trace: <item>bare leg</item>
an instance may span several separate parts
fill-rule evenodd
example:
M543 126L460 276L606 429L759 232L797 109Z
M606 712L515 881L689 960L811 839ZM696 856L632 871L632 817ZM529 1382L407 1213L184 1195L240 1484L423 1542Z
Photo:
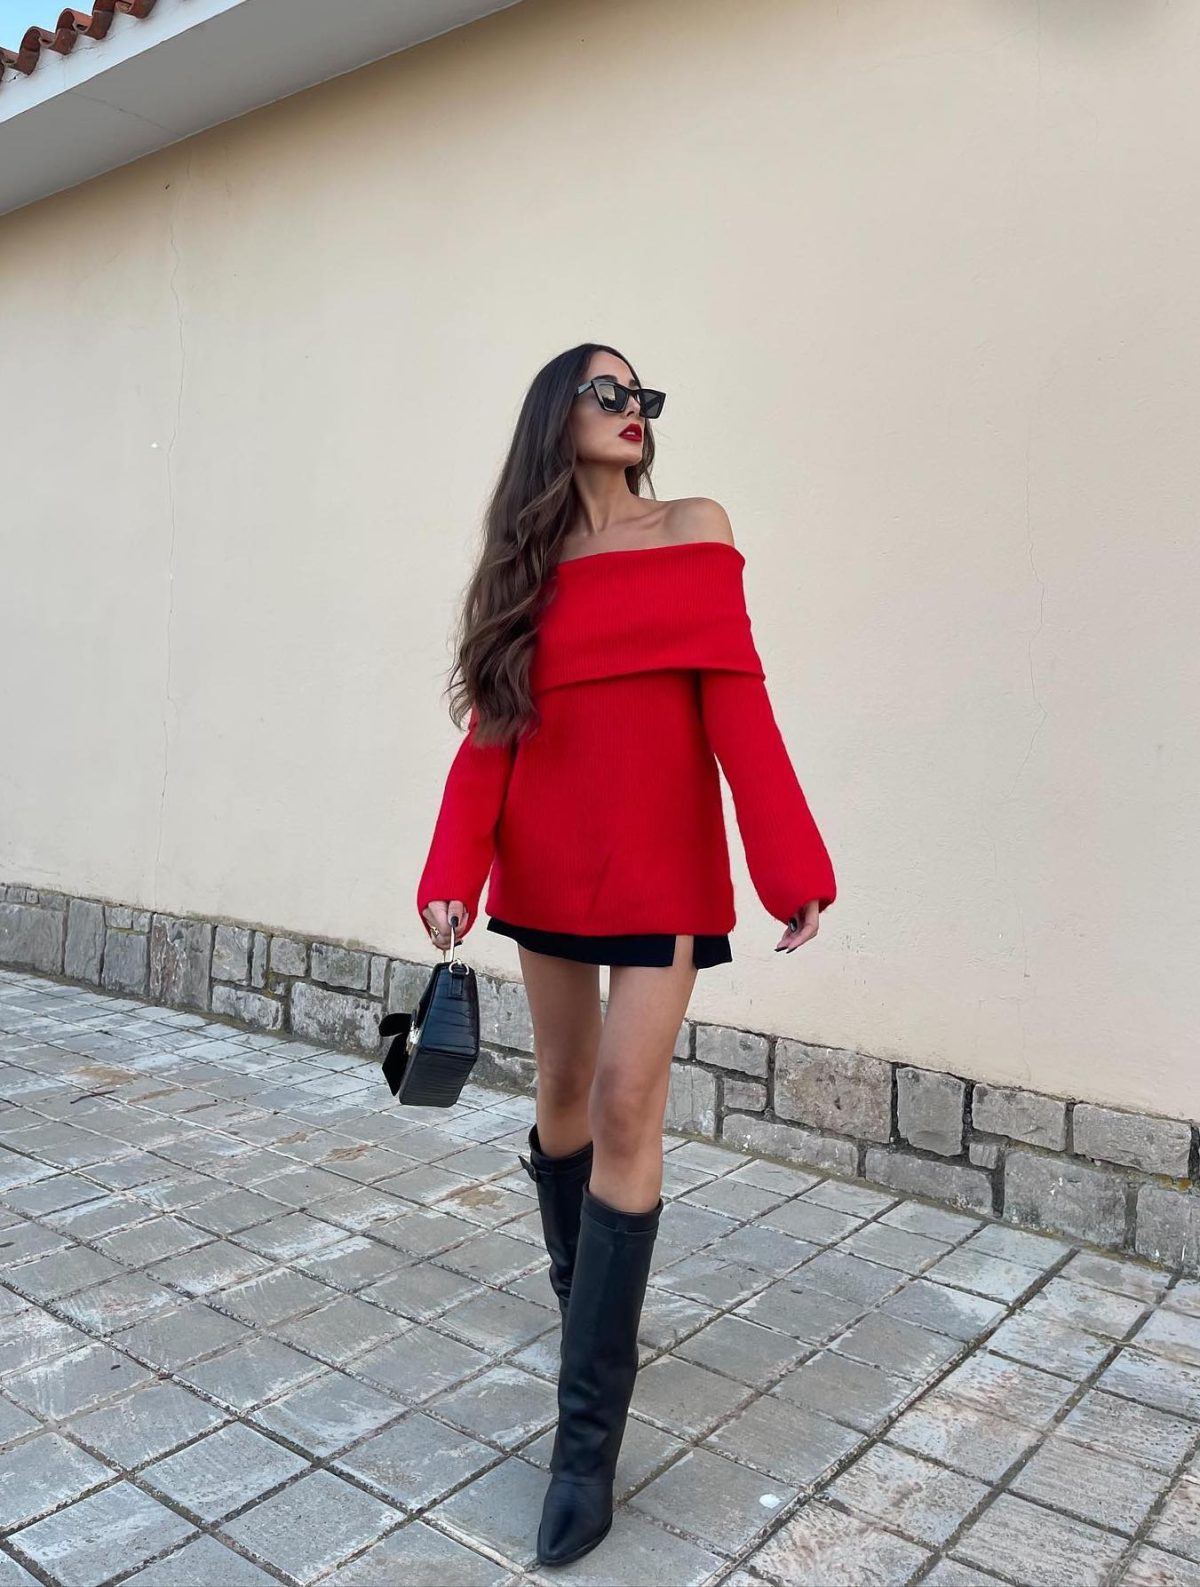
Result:
M673 1051L695 982L692 935L677 936L675 961L670 967L612 966L608 1004L603 1024L590 1107L591 1132L596 1146L590 1188L593 1195L621 1210L634 1212L652 1209L662 1192L662 1133Z
M552 1157L566 1156L592 1139L589 1117L589 1098L595 1072L602 1027L598 966L534 952L518 944L522 973L532 1018L538 1076L536 1096L537 1133L543 1152Z

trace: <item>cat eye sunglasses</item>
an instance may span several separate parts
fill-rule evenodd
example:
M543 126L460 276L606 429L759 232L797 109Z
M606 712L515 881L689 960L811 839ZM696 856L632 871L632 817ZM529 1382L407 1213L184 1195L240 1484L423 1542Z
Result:
M610 377L597 376L579 386L576 392L576 397L592 389L601 407L607 412L619 414L624 413L630 397L637 396L640 404L641 416L647 419L655 419L661 414L667 393L660 390L641 387L629 387Z

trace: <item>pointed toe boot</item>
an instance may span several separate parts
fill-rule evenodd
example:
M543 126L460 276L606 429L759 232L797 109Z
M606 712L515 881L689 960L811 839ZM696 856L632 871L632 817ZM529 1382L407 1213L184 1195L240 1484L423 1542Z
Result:
M663 1201L642 1212L626 1212L593 1196L585 1184L573 1281L565 1326L558 1387L559 1418L550 1460L551 1480L545 1496L537 1541L537 1561L545 1565L568 1564L594 1548L612 1528L615 1471L638 1369L638 1328Z

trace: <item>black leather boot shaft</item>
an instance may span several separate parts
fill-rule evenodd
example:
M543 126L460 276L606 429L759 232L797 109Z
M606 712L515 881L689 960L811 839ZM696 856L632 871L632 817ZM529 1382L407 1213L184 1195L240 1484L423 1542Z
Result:
M551 1480L545 1497L537 1544L539 1564L567 1563L587 1552L606 1535L612 1524L613 1481L638 1369L637 1335L662 1205L661 1197L653 1209L631 1214L599 1200L584 1186L579 1238L558 1383L559 1419L550 1460Z
M592 1167L594 1146L591 1141L572 1153L559 1157L551 1157L542 1152L536 1122L529 1129L529 1157L519 1154L519 1160L535 1184L545 1244L550 1260L549 1281L558 1301L564 1329L576 1258L582 1193Z

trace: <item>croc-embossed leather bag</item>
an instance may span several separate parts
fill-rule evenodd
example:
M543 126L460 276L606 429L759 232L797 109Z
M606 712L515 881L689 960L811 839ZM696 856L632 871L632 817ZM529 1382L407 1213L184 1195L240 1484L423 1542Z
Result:
M458 1099L480 1051L480 1020L476 971L457 957L458 940L452 924L450 953L433 970L414 1012L396 1011L385 1015L379 1022L380 1037L386 1039L381 1069L393 1096L401 1103L416 1106L451 1107Z

